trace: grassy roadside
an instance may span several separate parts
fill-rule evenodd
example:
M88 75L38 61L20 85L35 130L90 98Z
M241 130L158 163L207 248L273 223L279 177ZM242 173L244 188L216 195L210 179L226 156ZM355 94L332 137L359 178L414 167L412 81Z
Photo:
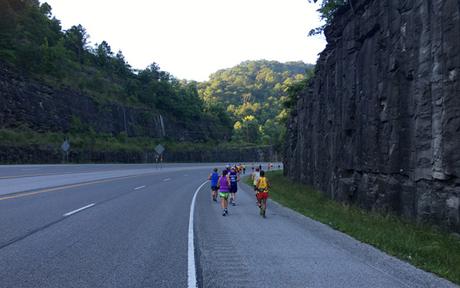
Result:
M320 222L324 223L361 241L369 244L427 271L434 273L455 283L460 285L460 240L448 234L430 227L404 221L396 217L369 212L352 206L344 205L328 199L320 193L304 185L295 183L284 177L281 171L274 171L267 174L272 187L270 191L271 198L281 204ZM250 178L245 180L250 184Z
M229 150L234 149L261 148L266 146L247 143L232 143L198 142L200 143L161 139L157 139L148 137L129 137L124 133L113 135L105 133L97 133L93 131L89 131L77 133L49 132L37 132L27 128L22 129L0 129L0 145L19 147L18 146L38 145L48 147L51 149L59 150L64 139L69 139L72 148L77 149L87 149L95 151L112 151L135 152L153 151L154 147L158 144L164 145L168 150L173 152L204 151L219 149L225 149Z

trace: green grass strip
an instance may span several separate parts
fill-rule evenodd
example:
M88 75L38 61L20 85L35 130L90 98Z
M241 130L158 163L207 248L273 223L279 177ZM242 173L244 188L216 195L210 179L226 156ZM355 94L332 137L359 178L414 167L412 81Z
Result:
M460 285L460 240L454 236L430 226L418 224L390 215L384 215L363 210L354 206L346 205L329 199L319 192L305 185L296 183L283 176L280 170L266 173L271 185L270 195L273 200L306 216L323 223L356 239L369 244L387 253L412 264L424 270L434 273L455 283ZM248 177L245 182L252 185Z

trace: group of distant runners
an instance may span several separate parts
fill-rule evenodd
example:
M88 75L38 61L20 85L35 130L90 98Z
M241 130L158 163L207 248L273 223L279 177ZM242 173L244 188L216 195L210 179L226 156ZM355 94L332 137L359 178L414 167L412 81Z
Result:
M228 216L228 204L236 207L236 194L238 190L238 184L241 174L246 174L246 167L242 164L232 165L228 165L222 170L221 174L218 173L218 169L214 168L208 179L211 183L211 200L217 202L217 197L220 197L220 202L222 210L222 216ZM268 195L270 186L261 165L252 168L251 178L254 186L254 191L257 201L257 205L260 211L260 215L265 219ZM272 168L272 164L268 164L268 170Z

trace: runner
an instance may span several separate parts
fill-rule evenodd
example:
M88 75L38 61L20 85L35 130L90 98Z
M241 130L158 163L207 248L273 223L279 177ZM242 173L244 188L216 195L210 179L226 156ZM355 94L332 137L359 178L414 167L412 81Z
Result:
M242 173L242 168L241 163L239 163L233 167L235 168L237 173L240 174Z
M260 176L257 182L256 186L257 192L256 197L258 201L258 205L260 209L260 215L264 218L266 217L265 214L266 213L268 193L270 185L266 177L265 178L265 173L264 171L260 171Z
M221 206L223 210L222 216L224 216L228 215L228 199L229 195L230 181L229 179L227 170L223 170L222 172L222 176L220 176L218 181L219 189L219 195L221 199Z
M257 167L256 167L254 172L251 174L252 182L253 180L254 192L256 196L257 190L257 186L256 186L260 176L260 169ZM259 204L258 200L257 202L256 201L257 205Z
M214 168L212 173L209 175L208 180L212 181L211 182L211 193L212 201L218 202L217 201L218 180L219 178L218 169L216 168Z
M229 175L230 183L230 203L233 207L234 206L236 205L235 200L236 200L237 184L240 180L240 177L237 171L237 169L236 167L232 167Z

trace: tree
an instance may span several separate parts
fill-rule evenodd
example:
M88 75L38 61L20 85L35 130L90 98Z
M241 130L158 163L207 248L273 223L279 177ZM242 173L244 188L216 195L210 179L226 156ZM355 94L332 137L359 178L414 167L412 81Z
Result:
M89 35L87 34L86 29L80 24L76 26L73 26L65 32L65 45L69 50L73 52L77 60L82 64L84 59L84 54L86 50L88 42Z
M116 73L121 76L126 77L132 72L131 69L132 69L130 65L126 62L125 58L121 50L119 50L115 56L115 59L114 64L115 68L114 68Z
M52 14L51 12L52 10L51 6L47 3L46 2L44 3L40 6L40 12L44 15L49 18L51 18Z
M319 7L318 11L322 17L320 18L326 22L324 25L311 30L308 35L311 36L323 33L324 29L332 22L334 14L336 13L339 8L347 4L348 3L353 10L353 7L352 0L322 0L320 8ZM319 1L317 0L309 0L307 1L316 3Z
M105 67L109 65L110 63L111 58L113 57L113 53L109 44L105 41L104 40L101 44L97 45L96 51L96 55L98 60L98 64L102 67Z

